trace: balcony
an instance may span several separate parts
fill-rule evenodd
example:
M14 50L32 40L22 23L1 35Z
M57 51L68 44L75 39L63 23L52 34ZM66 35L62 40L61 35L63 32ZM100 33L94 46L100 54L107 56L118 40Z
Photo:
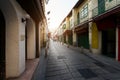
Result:
M99 3L99 5L95 8L92 10L92 17L95 17L104 13L107 11L116 7L119 5L120 5L120 0L114 0L110 1L107 1ZM104 4L103 5L103 3L104 3Z

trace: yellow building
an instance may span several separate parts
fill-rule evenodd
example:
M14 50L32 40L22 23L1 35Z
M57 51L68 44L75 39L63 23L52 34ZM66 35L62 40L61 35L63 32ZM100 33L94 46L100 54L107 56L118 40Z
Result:
M64 42L67 42L68 44L69 40L73 43L70 45L74 45L80 47L81 47L90 51L95 54L101 54L115 58L116 60L120 60L120 54L119 35L120 35L119 30L119 25L120 19L119 21L120 7L120 1L118 0L79 0L71 10L69 14L64 18L66 26L66 29L63 30L64 38ZM72 36L71 34L72 39L72 41L68 34L70 30L71 32L72 30ZM67 27L68 25L69 23L69 28ZM62 21L61 24L63 23Z

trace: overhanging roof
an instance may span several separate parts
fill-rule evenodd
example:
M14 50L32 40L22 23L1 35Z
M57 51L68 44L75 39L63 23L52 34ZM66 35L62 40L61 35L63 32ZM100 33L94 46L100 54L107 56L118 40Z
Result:
M85 1L83 0L79 0L73 8L77 8L81 5L79 4L83 4L81 3Z
M112 8L101 14L94 17L93 18L94 21L98 21L103 19L104 18L108 17L112 15L117 15L115 14L120 13L120 5L117 6Z
M34 20L38 22L45 18L44 12L42 4L42 0L17 0L17 1L21 6L24 10L25 8L25 10Z
M64 30L66 31L62 34L65 35L71 35L72 34L72 30Z

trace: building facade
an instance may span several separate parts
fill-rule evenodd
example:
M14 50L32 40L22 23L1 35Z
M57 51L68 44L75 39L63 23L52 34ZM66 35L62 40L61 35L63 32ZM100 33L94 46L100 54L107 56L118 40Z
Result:
M46 25L47 25L46 22L44 14L44 10L43 3L45 1L39 0L29 0L31 1L25 0L0 0L0 31L1 29L0 34L0 55L0 80L4 80L8 78L14 77L18 77L19 76L25 71L25 66L27 58L28 59L33 59L37 57L39 57L40 53L40 45L42 45L42 43L40 43L40 40L45 40L44 36L43 38L41 38L39 37L42 31L44 32L42 35L45 35L44 30L40 30L41 27L45 29ZM40 24L41 23L43 24Z
M119 39L120 32L119 27L120 19L119 21L120 7L120 1L118 0L79 0L71 10L69 14L65 17L61 24L64 23L66 23L66 26L70 26L68 27L70 28L66 27L62 33L67 37L64 42L67 41L71 41L71 45L77 46L90 51L95 54L101 54L106 56L111 57L119 61L120 59L120 46L119 42L120 38ZM72 31L71 35L72 39L67 36L67 33L68 35L70 31ZM62 29L61 27L60 29Z
M93 43L93 42L95 39L94 40L95 35L91 36L93 37L92 40L93 38L92 42L92 48L96 48L94 47L98 45L99 47L99 51L101 54L109 56L119 61L120 57L119 56L120 52L119 54L119 45L120 47L119 42L119 21L120 7L119 9L120 5L119 7L120 1L118 0L101 0L103 1L98 0L96 3L97 5L96 7L92 9L92 17L94 21L92 21L93 25L92 23L92 33L93 31L92 35L94 32L99 34L95 36L97 36L97 40L100 40L96 42L98 43L96 44ZM95 31L94 31L93 27L94 29L96 25L97 30Z

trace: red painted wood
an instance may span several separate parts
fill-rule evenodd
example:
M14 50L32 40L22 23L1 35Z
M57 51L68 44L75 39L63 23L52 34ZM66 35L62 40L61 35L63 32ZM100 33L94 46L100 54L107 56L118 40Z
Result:
M98 30L104 30L110 28L115 28L116 26L115 22L115 18L113 17L109 17L107 18L106 18L102 20L96 22L98 27Z

